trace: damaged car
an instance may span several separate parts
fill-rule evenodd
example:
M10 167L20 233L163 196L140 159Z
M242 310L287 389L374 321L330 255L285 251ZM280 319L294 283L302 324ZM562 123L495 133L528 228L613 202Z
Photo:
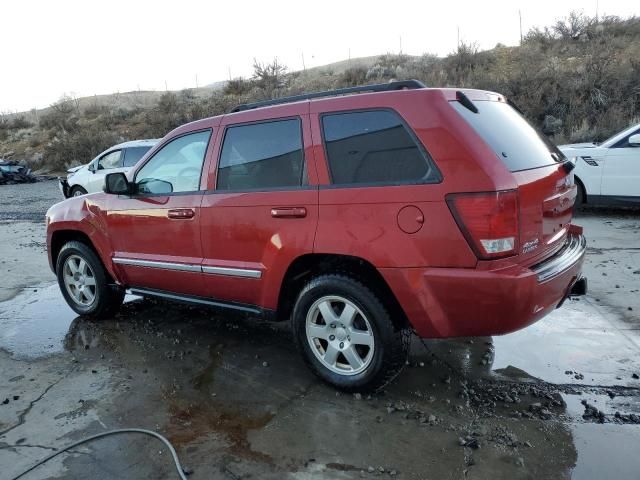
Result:
M585 294L587 280L581 275L587 241L572 218L577 189L573 181L573 164L500 94L472 89L428 88L416 80L341 89L242 105L230 113L185 124L166 135L131 171L107 173L104 193L66 200L50 208L46 216L49 260L66 302L80 315L104 316L121 306L126 291L138 295L213 307L261 318L292 322L292 339L309 368L324 381L346 391L378 390L395 378L406 363L412 333L424 338L501 335L524 328L560 307L568 296Z
M101 153L88 164L75 167L67 170L67 178L59 177L60 190L66 198L102 191L106 173L127 172L160 140L157 139L144 139L125 142L111 147Z
M38 178L32 174L31 170L15 161L1 160L0 158L0 185L6 184L33 183L37 182Z

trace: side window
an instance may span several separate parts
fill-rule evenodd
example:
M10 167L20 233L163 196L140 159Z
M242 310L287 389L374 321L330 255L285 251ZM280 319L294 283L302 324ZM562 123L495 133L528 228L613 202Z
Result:
M390 184L414 182L437 182L440 178L425 150L420 146L409 132L397 113L387 110L376 110L327 114L322 116L323 135L333 184L367 184L371 183Z
M137 172L135 181L138 193L147 194L162 194L199 191L201 173L207 146L211 135L211 131L203 131L182 136L171 141L154 154L152 158Z
M268 189L282 187L297 187L306 182L305 175L301 123L299 118L227 127L218 166L217 190Z
M99 159L98 164L98 170L103 170L117 168L121 166L121 162L122 150L116 150L105 155Z
M130 147L125 150L125 155L123 165L125 167L130 167L135 165L147 152L151 147L149 146L142 146L140 147Z

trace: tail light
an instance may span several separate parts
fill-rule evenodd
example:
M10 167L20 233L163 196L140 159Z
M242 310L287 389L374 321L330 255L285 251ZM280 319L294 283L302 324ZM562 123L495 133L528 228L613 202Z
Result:
M446 197L447 203L459 227L479 259L491 259L514 255L518 252L519 233L518 218L518 193L514 190L507 191L451 194Z

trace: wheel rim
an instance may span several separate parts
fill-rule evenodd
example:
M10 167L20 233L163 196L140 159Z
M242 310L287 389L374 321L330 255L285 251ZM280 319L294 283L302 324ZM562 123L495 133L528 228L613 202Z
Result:
M342 375L356 375L367 369L373 358L375 347L375 341L372 328L364 313L352 302L344 297L336 296L325 296L315 301L307 313L306 324L306 334L309 345L313 353L323 366L333 372Z
M70 255L65 261L63 267L63 277L65 286L68 293L75 303L82 306L89 306L95 301L96 295L96 282L94 272L84 258L77 255Z
M75 197L80 196L84 194L82 191L78 190L77 190L73 193L73 197Z

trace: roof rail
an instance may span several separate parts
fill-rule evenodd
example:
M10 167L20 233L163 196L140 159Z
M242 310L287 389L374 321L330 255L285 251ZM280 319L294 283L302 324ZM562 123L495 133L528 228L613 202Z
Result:
M358 86L339 89L284 97L252 103L242 104L235 107L231 112L232 113L269 106L282 104L311 99L351 94L365 92L381 92L408 89L414 89L427 88L424 84L417 80L407 80L405 81L399 81L382 84L377 84Z

